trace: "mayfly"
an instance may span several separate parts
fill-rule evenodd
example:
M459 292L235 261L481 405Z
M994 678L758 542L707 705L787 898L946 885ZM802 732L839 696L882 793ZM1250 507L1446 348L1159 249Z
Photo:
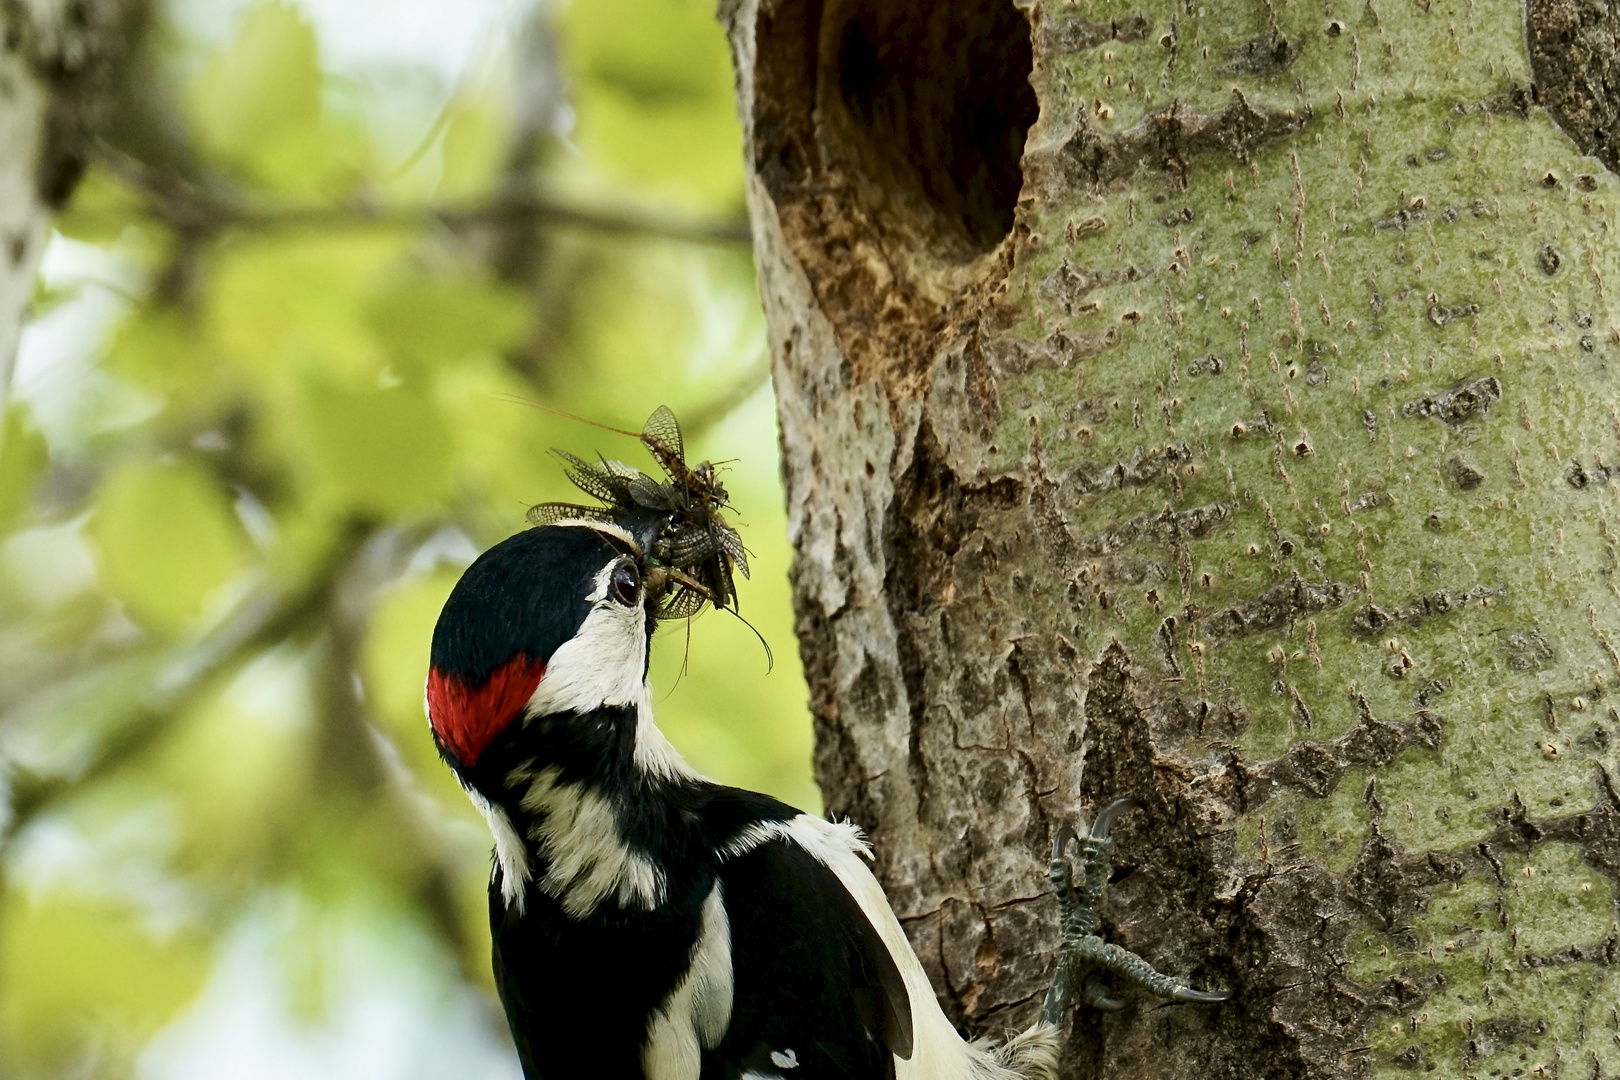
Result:
M707 461L688 466L679 422L668 408L661 405L648 419L640 434L597 424L612 431L638 438L657 462L666 479L660 482L630 466L601 457L593 463L562 450L553 451L566 462L565 472L573 484L602 503L599 507L559 502L542 503L529 509L528 518L537 527L572 518L586 518L614 523L632 534L655 569L662 570L671 584L670 594L658 610L659 619L680 619L696 614L706 602L718 609L738 610L733 570L749 575L746 552L738 532L721 514L731 506L715 465Z

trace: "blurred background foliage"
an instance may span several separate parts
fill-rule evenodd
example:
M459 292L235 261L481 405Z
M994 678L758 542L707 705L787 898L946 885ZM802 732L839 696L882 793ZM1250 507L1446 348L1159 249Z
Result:
M6 809L0 840L0 1071L5 1077L516 1077L517 1071L489 982L485 899L490 838L435 754L422 716L422 686L432 622L460 571L479 550L521 528L530 503L572 496L549 447L651 464L636 441L522 404L534 401L632 430L660 403L684 419L690 458L735 459L726 478L755 558L742 610L776 648L773 673L747 626L715 614L664 631L653 666L660 721L699 770L816 809L804 688L791 631L785 534L763 331L744 226L740 145L725 44L708 0L169 0L152 6L94 168L57 224L24 336L0 454L0 743Z

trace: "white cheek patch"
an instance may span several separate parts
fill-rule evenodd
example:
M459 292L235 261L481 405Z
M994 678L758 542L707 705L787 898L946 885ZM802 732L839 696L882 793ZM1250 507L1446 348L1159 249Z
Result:
M698 778L654 722L645 674L647 663L646 614L640 605L628 608L606 599L612 572L611 565L599 573L590 598L594 606L576 635L557 649L547 663L545 674L525 708L526 718L565 712L588 712L604 706L633 706L637 712L633 762L642 772L661 779Z
M651 911L664 902L667 887L664 873L652 861L628 848L619 833L617 818L608 800L587 785L557 782L561 771L549 766L534 777L521 801L522 810L540 815L527 833L547 865L538 883L542 890L559 900L568 915L584 919L610 896L622 907Z
M646 614L641 605L624 606L606 598L614 565L610 564L599 573L589 598L593 606L575 635L556 649L546 663L545 674L528 703L525 716L532 717L568 711L588 712L603 706L632 705L645 695L645 672L647 660Z
M722 899L720 883L716 882L703 904L700 929L687 972L652 1016L641 1059L647 1080L689 1080L700 1073L702 1049L718 1046L729 1026L733 1001L733 976L729 922Z

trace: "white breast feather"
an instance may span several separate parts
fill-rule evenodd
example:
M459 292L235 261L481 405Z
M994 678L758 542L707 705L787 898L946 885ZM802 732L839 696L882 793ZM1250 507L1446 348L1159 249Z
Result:
M630 850L620 836L617 818L608 799L587 785L559 783L560 770L549 766L533 777L520 805L526 811L540 815L529 829L529 838L537 844L547 866L538 883L544 891L558 899L569 916L582 919L611 894L621 907L652 910L664 901L667 886L663 872L646 857Z

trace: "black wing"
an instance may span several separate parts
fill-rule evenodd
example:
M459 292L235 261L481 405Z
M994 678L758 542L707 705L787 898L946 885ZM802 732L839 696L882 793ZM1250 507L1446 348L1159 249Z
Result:
M725 1039L705 1060L704 1076L710 1076L710 1056L719 1076L754 1071L767 1075L847 1078L851 1080L893 1080L895 1056L911 1057L912 1025L909 1000L899 968L860 907L831 870L794 843L776 839L722 866L722 894L730 926L734 980L733 1011Z

